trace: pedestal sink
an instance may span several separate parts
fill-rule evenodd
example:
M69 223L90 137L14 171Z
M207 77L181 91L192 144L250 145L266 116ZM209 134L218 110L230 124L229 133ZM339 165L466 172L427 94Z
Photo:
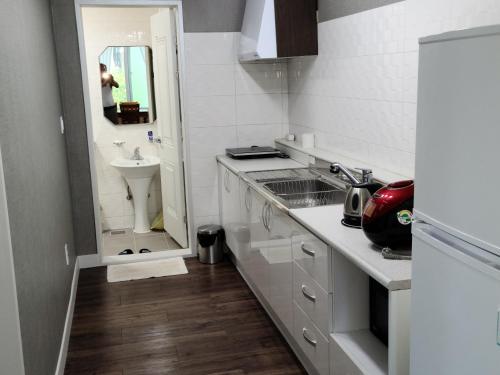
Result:
M142 160L120 158L113 160L110 164L117 169L126 180L132 193L133 199L135 219L134 230L135 233L145 233L150 232L150 222L148 216L147 203L149 190L153 176L156 174L160 166L160 159L155 156L144 156Z

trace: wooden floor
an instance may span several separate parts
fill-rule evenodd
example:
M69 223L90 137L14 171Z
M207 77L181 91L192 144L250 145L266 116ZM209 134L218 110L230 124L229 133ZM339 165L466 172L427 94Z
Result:
M255 374L306 374L276 328L232 264L224 263L212 266L199 264L196 259L187 260L189 274L183 275L110 284L106 280L106 268L81 270L65 374L127 375L131 374L228 375Z

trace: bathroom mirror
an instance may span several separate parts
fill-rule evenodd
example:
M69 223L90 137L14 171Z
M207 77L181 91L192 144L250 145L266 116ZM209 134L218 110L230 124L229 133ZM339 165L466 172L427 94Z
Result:
M156 117L152 72L152 50L147 46L109 46L99 55L99 65L100 71L103 112L105 117L115 125L146 124L154 122Z

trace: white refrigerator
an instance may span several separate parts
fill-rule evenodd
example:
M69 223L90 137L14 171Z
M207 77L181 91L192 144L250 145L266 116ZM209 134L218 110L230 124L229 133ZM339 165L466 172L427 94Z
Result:
M415 188L415 222L412 227L413 239L411 328L411 375L500 375L500 27L494 26L448 33L422 39L420 45Z

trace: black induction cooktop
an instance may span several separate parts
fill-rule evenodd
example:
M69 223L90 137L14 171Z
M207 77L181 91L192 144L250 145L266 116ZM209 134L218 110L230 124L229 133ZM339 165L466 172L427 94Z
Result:
M263 158L269 158L278 156L278 157L282 155L280 150L271 147L263 146L252 146L250 147L236 148L232 148L226 149L226 154L232 158L237 159Z

